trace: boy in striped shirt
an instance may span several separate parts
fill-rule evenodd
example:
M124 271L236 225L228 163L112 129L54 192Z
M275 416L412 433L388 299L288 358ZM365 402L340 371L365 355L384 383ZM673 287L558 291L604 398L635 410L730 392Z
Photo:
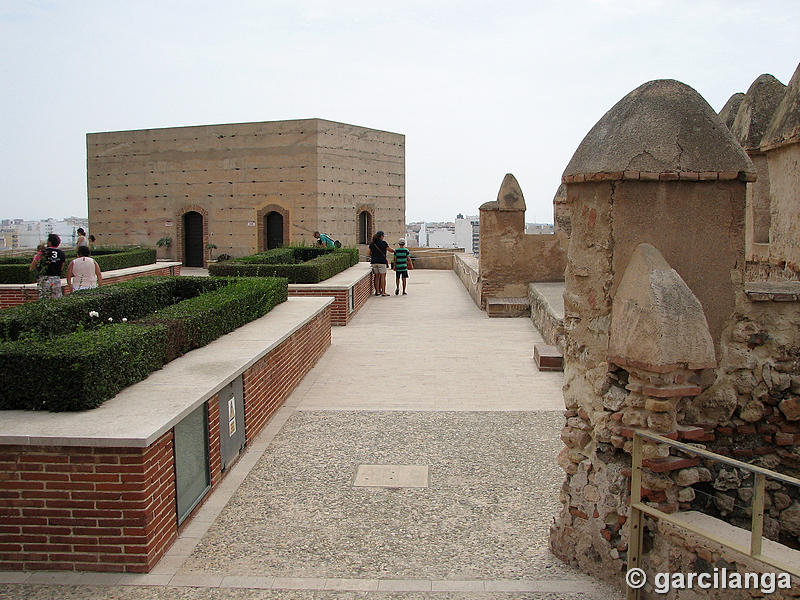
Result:
M402 276L403 288L403 295L407 295L406 290L409 269L413 269L413 264L410 258L410 252L405 246L405 239L401 239L397 242L399 247L394 250L394 259L396 275L396 286L395 295L399 295L400 281Z

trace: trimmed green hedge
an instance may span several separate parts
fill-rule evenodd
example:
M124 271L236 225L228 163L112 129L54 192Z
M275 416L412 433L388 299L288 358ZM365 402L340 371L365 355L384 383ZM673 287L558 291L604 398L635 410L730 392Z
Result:
M290 283L317 283L325 280L359 262L358 248L326 248L301 246L277 249L241 258L228 262L217 263L209 265L209 273L214 276L263 277L286 277ZM274 263L273 259L287 256L287 263ZM292 261L288 261L290 251Z
M295 261L295 253L293 248L278 248L267 251L235 259L233 262L265 264L293 264Z
M0 343L0 380L4 381L0 394L0 409L54 410L83 410L95 407L182 353L203 345L263 315L287 298L287 281L283 279L248 279L169 277L154 277L139 279L67 297L56 302L37 302L8 310L10 317L3 315L2 330L8 337ZM88 317L89 310L100 312L100 318ZM133 321L131 316L147 311L143 318ZM122 289L122 294L107 293L115 288ZM130 320L126 323L118 323L124 314ZM112 313L116 315L112 324L106 318ZM70 324L73 331L60 335ZM27 309L32 305L39 305L39 311Z
M102 250L92 254L92 258L94 258L103 272L138 266L156 263L156 250L149 248L138 248L126 251L105 253Z
M105 286L68 295L56 301L39 301L27 303L0 311L0 340L15 340L24 334L28 337L53 337L72 333L78 328L90 329L105 324L110 316L117 323L124 317L131 321L178 302L221 287L227 282L205 277L170 277L153 276L138 278L117 284ZM97 311L101 317L90 317L89 311Z
M18 284L33 283L37 281L38 273L29 270L30 259L26 264L0 264L0 284Z
M103 272L125 268L156 263L156 250L148 248L134 248L122 250L104 249L95 251L92 255ZM34 255L24 257L9 257L0 259L0 284L16 284L33 283L37 281L38 273L28 269ZM68 265L75 256L75 251L66 252L67 260L62 271L62 277L66 274Z
M229 281L228 285L168 307L141 320L144 324L164 324L169 330L169 339L167 351L168 361L191 350L205 345L225 334L264 315L277 305L286 300L288 296L287 280L280 278L249 278Z
M118 324L87 332L79 332L51 339L0 342L0 371L3 381L3 390L0 396L0 409L67 411L83 410L96 407L126 387L146 378L149 373L162 367L166 363L167 331L165 326L135 326Z

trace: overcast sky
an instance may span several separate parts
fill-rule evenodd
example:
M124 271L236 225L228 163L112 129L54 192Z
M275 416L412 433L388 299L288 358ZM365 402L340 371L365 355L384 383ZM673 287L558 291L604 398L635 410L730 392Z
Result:
M452 220L457 213L476 214L479 204L494 199L506 171L516 175L527 201L526 221L552 221L552 199L566 165L580 141L597 120L625 94L648 80L673 77L697 89L718 112L733 92L745 91L760 73L770 73L786 84L800 61L800 1L652 1L578 0L568 2L416 0L389 3L378 0L149 1L87 0L51 1L0 0L0 40L3 89L0 99L2 129L0 218L37 218L87 215L85 136L87 132L320 117L406 135L406 220Z

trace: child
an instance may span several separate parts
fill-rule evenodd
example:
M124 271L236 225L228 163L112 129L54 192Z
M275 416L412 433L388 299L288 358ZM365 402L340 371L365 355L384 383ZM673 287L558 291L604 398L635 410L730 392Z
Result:
M40 243L37 247L36 252L28 269L31 271L39 270L40 266L39 264L46 246L46 243Z
M400 239L398 242L399 247L394 250L394 257L396 276L396 288L395 295L399 295L400 281L402 276L403 290L403 295L407 295L406 289L408 277L408 270L413 268L413 264L410 258L410 252L405 246L405 239Z

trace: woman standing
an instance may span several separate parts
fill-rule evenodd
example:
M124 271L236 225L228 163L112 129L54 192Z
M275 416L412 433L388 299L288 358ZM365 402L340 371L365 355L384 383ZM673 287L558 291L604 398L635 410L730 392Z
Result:
M388 268L387 251L394 253L394 250L388 246L388 243L384 241L384 231L377 231L373 237L369 245L370 255L370 262L372 267L373 279L373 284L375 291L375 295L388 296L385 289L386 285L386 276Z
M86 233L83 228L79 227L77 230L78 237L76 243L76 251L81 247L86 246L84 247L89 248L89 243L86 237Z
M69 263L67 274L67 281L73 292L86 289L96 288L102 282L102 276L100 268L96 261L89 257L90 252L88 246L79 246L77 250L78 257Z

